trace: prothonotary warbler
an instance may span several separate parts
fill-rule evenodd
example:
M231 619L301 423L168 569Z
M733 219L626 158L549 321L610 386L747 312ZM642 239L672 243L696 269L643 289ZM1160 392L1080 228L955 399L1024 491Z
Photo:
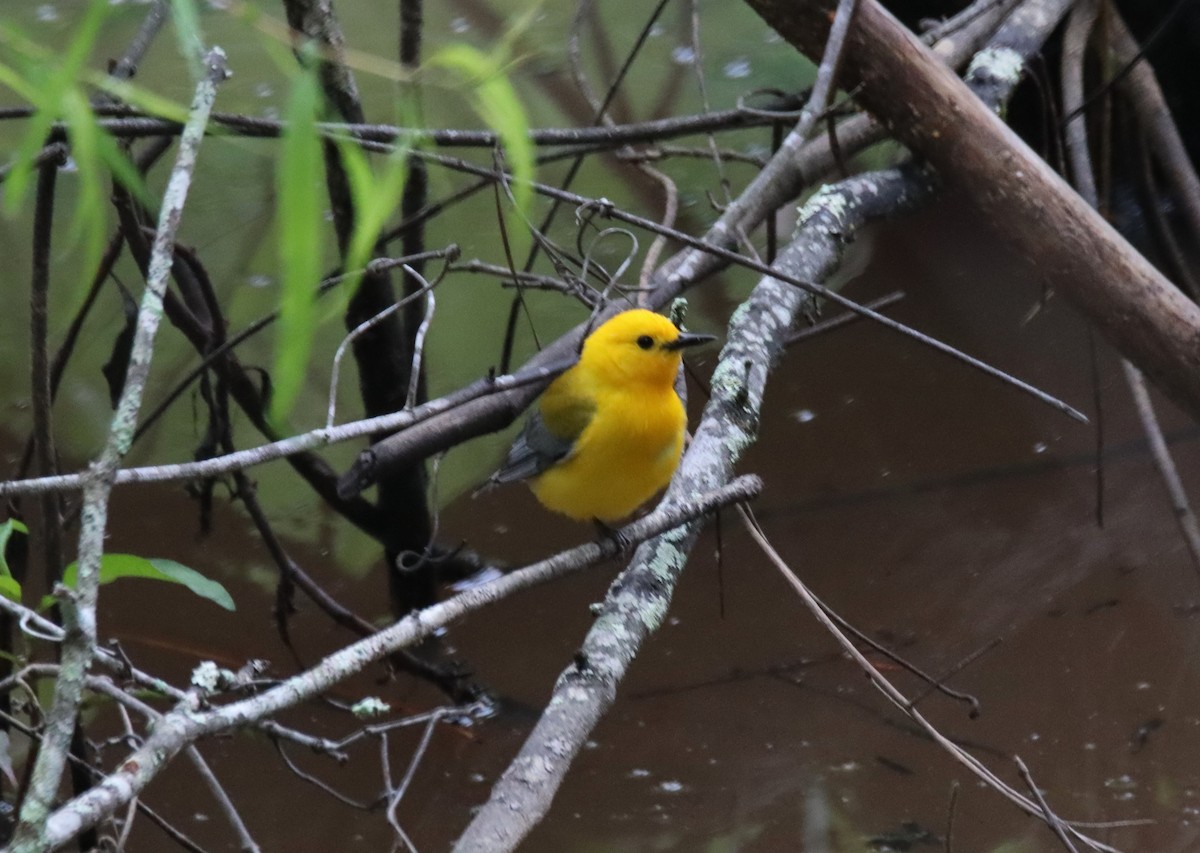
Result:
M614 315L586 337L578 362L549 384L509 451L502 468L490 477L493 484L528 479L535 495L545 507L578 520L614 521L625 517L667 485L681 458L687 414L675 387L683 349L712 340L715 336L681 333L669 319L647 310L635 309Z

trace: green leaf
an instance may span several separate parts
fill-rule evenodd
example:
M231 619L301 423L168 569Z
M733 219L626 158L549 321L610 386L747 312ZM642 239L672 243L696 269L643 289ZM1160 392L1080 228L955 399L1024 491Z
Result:
M319 88L314 72L307 70L296 75L286 109L286 123L276 175L279 215L277 240L281 280L281 288L272 377L274 388L270 405L270 420L277 424L287 417L304 383L316 324L315 294L321 274L323 192L320 181L323 172L320 140L317 132L316 118L319 101Z
M141 578L165 581L182 584L195 594L231 611L236 609L233 599L220 583L207 578L194 570L173 560L158 558L149 559L135 555L105 553L101 558L99 582L104 585L122 578ZM73 589L77 579L78 564L73 562L64 569L63 584Z
M7 545L14 531L28 535L28 527L19 520L10 518L0 524L0 593L11 600L19 602L21 598L21 588L19 583L13 578L7 561L6 554Z
M129 81L116 79L107 74L96 72L86 72L87 82L117 99L151 115L183 124L189 119L189 108ZM219 128L210 128L215 133Z
M104 246L106 216L108 205L101 159L99 138L101 133L89 104L80 91L73 88L63 93L61 107L66 123L71 145L71 152L77 167L80 189L70 229L72 242L82 234L84 241L82 269L92 269L98 262Z
M203 75L203 58L204 50L198 10L193 0L170 0L173 21L181 54L187 62L193 78L199 80Z
M121 149L115 138L96 123L96 117L89 109L90 120L96 125L96 149L100 160L113 174L117 181L123 185L135 199L147 206L153 205L154 201L140 174L129 158Z
M191 568L172 560L161 558L152 558L148 561L166 578L183 585L195 594L210 601L231 612L236 611L236 606L230 594L219 582L209 579Z
M26 133L14 159L13 167L7 178L4 203L6 213L11 216L20 209L31 177L33 158L45 143L47 133L63 107L68 92L78 95L74 84L91 51L102 25L110 10L108 0L92 0L75 33L73 40L62 53L48 54L42 51L14 27L0 22L0 41L31 59L29 70L22 76L36 91L28 100L36 107L36 113L26 124Z
M19 604L22 600L22 587L12 576L4 576L0 578L0 594L11 601Z
M388 157L381 174L377 175L372 169L365 153L352 140L339 140L341 159L348 178L355 212L355 224L346 255L347 279L339 290L342 306L353 292L365 266L373 256L376 243L385 224L401 200L407 179L409 147L398 143Z
M33 160L44 144L50 129L55 119L53 108L48 108L42 94L39 90L36 100L31 101L37 109L34 115L27 121L25 134L13 157L12 166L5 181L4 204L4 213L11 218L22 208L33 170Z
M40 90L26 79L12 67L0 62L0 83L14 91L17 95L31 104L35 103L39 98Z
M342 167L346 173L354 207L357 213L363 213L371 195L374 178L366 155L354 141L338 139ZM352 293L361 274L360 270L369 255L374 242L371 238L360 215L356 219L355 228L347 249L345 267L347 277L339 291L344 294Z
M528 250L531 238L526 224L530 218L533 195L532 182L535 176L535 149L529 135L529 124L526 113L509 78L501 70L498 60L466 44L455 44L442 49L430 60L430 64L440 66L457 73L473 89L472 104L484 122L497 134L512 176L510 186L515 204L516 215L509 218L509 236L515 256L523 254Z

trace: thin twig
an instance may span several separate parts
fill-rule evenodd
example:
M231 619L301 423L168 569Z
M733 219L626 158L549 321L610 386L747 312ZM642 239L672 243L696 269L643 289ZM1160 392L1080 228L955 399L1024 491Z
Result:
M1007 784L975 757L966 752L927 721L908 699L887 680L854 645L829 616L807 587L778 553L752 518L743 511L741 515L746 530L768 559L792 587L812 614L867 674L873 684L898 708L921 727L931 739L985 783L1026 813L1044 819L1049 825L1058 820L1058 825L1094 850L1117 853L1115 848L1087 836L1069 824L1064 822Z
M570 367L570 362L499 377L482 379L456 392L413 409L356 421L328 429L318 429L257 447L218 456L192 463L120 469L115 476L114 485L189 479L214 476L234 470L241 470L298 453L353 439L379 431L403 429L480 397L548 380ZM85 473L0 482L0 495L40 493L46 491L77 490L85 486Z
M215 798L221 810L237 835L243 853L257 853L261 849L250 834L234 803L207 762L194 745L185 750L187 756Z
M823 334L838 329L862 319L860 315L850 312L845 312L837 316L818 322L811 326L802 329L791 335L787 341L788 346ZM899 290L863 304L865 308L880 312L903 299L906 295Z
M957 780L952 780L951 785L949 803L947 808L946 823L946 827L943 847L944 853L953 853L953 839L954 821L960 786Z
M145 419L135 434L135 441L142 436L150 424L156 421L191 385L216 363L227 356L235 348L276 321L278 317L278 311L271 311L205 354L201 361L183 378L175 386ZM454 259L459 256L459 247L455 244L450 244L443 249L427 251L415 255L392 258L376 258L368 263L363 269L352 273L333 273L323 279L317 289L317 298L322 297L333 288L348 280L367 274L383 272L408 263L438 258Z
M585 209L596 208L604 215L657 234L662 234L720 260L766 275L771 275L806 292L828 300L917 342L944 354L1033 397L1081 423L1088 423L1086 415L1063 401L942 341L869 309L822 285L772 270L770 266L709 241L712 238L698 238L616 207L606 200L586 197L537 182L531 182L534 191L549 198L566 201ZM482 176L491 174L490 170L462 160L421 151L421 156L455 170ZM670 290L664 290L661 297L665 299ZM682 274L677 270L672 273L677 277Z
M1064 847L1071 853L1078 853L1078 850L1069 837L1063 822L1049 807L1040 789L1036 784L1027 766L1020 756L1014 756L1014 761L1022 779L1040 807L1043 820L1054 832Z
M1063 107L1071 117L1065 128L1066 143L1076 189L1084 200L1098 211L1100 201L1091 160L1085 115L1080 109L1083 104L1083 62L1087 39L1099 10L1099 0L1086 0L1072 10L1064 40L1062 71ZM1143 375L1128 359L1121 358L1122 372L1131 393L1140 424L1149 444L1151 454L1168 494L1181 535L1192 559L1193 567L1200 576L1200 526L1165 438ZM1149 117L1143 114L1141 120L1146 121Z
M488 604L528 588L579 570L612 555L614 544L609 542L584 544L409 615L376 634L330 654L312 668L251 697L204 709L188 694L177 709L164 715L141 747L133 751L100 784L59 807L44 821L43 844L59 845L124 805L144 788L178 752L205 735L237 729L317 696L338 682L397 650L421 641L438 628ZM697 499L663 507L621 529L628 541L639 541L733 502L743 501L756 494L762 483L756 477L743 477L724 488L713 490Z
M340 792L316 776L305 771L298 766L287 753L282 742L275 742L276 751L288 769L300 779L316 787L324 793L329 795L343 804L362 811L368 811L376 807L376 802L364 802L356 800Z
M396 810L408 789L431 741L434 730L441 718L440 714L435 713L430 715L423 731L422 736L411 758L405 774L400 783L389 795L386 812L388 821L398 836L406 845L412 853L417 853L416 849L411 840L403 829L396 814ZM381 741L386 744L386 738ZM386 756L386 745L384 750Z
M432 321L436 307L434 285L428 281L412 266L406 265L402 268L421 284L421 289L413 295L424 294L426 303L424 317L412 337L412 362L410 370L410 381L405 400L405 409L412 410L416 405L421 382L425 339Z
M1178 527L1192 560L1193 567L1200 576L1200 526L1178 469L1164 435L1151 399L1148 386L1142 373L1127 360L1122 359L1122 368L1132 395L1140 423L1146 436L1150 452L1167 492Z
M336 417L337 392L340 376L340 367L345 354L357 339L388 318L394 315L404 303L416 295L406 297L392 304L360 323L350 330L340 343L335 352L332 362L325 431L333 428Z

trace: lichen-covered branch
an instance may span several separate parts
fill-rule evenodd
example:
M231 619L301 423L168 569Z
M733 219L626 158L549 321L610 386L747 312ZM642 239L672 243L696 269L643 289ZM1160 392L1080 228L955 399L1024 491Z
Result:
M85 678L95 650L100 560L104 550L108 498L119 463L131 444L154 349L154 341L162 313L162 302L171 268L175 238L218 84L228 75L223 51L215 47L204 58L206 75L198 82L179 150L164 196L147 283L141 304L123 391L110 425L108 439L98 459L92 465L85 480L75 590L62 607L66 634L62 649L61 670L27 795L22 805L11 851L21 853L46 849L44 826L59 784L81 700Z
M698 519L643 544L609 592L572 665L562 673L540 721L455 846L455 853L512 850L545 813L576 754L615 697L616 688L645 639L659 627L702 522ZM667 507L689 495L706 492L728 481L741 455L755 440L767 374L784 349L795 321L812 299L802 290L766 276L731 318L726 344L711 380L711 396L698 429L662 504ZM775 264L779 271L807 281L822 281L837 268L845 244L866 221L906 210L933 189L919 171L893 170L859 176L822 190L803 207L796 239L783 250Z
M573 666L562 673L542 718L455 846L455 853L512 850L546 813L561 781L592 729L615 699L616 687L646 637L657 628L669 605L671 593L699 529L695 523L646 543L610 590L600 618L586 638ZM767 276L732 317L727 344L711 382L712 397L700 427L664 502L695 488L709 488L726 476L753 438L767 373L789 338L791 326L810 296L778 280ZM866 220L903 212L928 196L934 189L929 173L910 167L873 175L865 175L819 190L802 209L796 238L775 262L779 272L806 281L822 281L839 263L842 246ZM981 80L990 81L985 95L998 107L1010 97L1026 58L1036 51L1069 5L1061 0L1031 0L995 35L996 55L1010 57L1005 65L1011 69L1015 57L1015 76L997 75L986 50L972 63ZM807 110L790 139L794 151L802 152L813 115ZM712 263L697 250L684 250L681 266ZM836 39L848 6L839 2L829 43Z
M235 731L245 726L260 725L272 715L313 698L372 663L418 643L448 623L514 593L582 569L613 556L610 544L587 543L411 614L385 629L331 654L312 667L255 696L215 707L202 708L200 695L194 692L181 696L178 706L159 720L144 742L93 788L63 805L45 819L39 845L28 850L54 849L105 818L137 796L178 753L204 736ZM747 476L694 498L665 506L620 530L621 535L630 541L640 541L725 506L752 498L762 488L759 479Z
M679 293L731 265L733 253L713 252L712 246L727 250L736 245L737 236L751 232L810 183L814 176L830 171L836 162L827 139L813 139L801 146L794 144L782 148L718 218L703 238L682 249L655 271L644 304L659 309ZM477 436L505 428L540 394L541 386L518 389L468 404L373 446L364 456L346 487L352 492L362 488L392 466L401 466ZM983 14L966 36L960 33L950 36L939 56L955 66L964 61L978 38L987 33L1007 6L999 5ZM585 324L581 324L533 356L527 368L563 360L576 352ZM838 135L847 152L879 140L875 127L864 117L852 119Z

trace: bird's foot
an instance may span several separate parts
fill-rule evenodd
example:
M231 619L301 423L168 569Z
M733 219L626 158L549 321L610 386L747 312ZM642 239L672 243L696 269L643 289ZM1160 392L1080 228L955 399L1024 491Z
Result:
M593 522L598 532L600 546L607 551L611 549L610 556L618 556L629 552L634 544L620 529L612 527L598 518L593 518Z

